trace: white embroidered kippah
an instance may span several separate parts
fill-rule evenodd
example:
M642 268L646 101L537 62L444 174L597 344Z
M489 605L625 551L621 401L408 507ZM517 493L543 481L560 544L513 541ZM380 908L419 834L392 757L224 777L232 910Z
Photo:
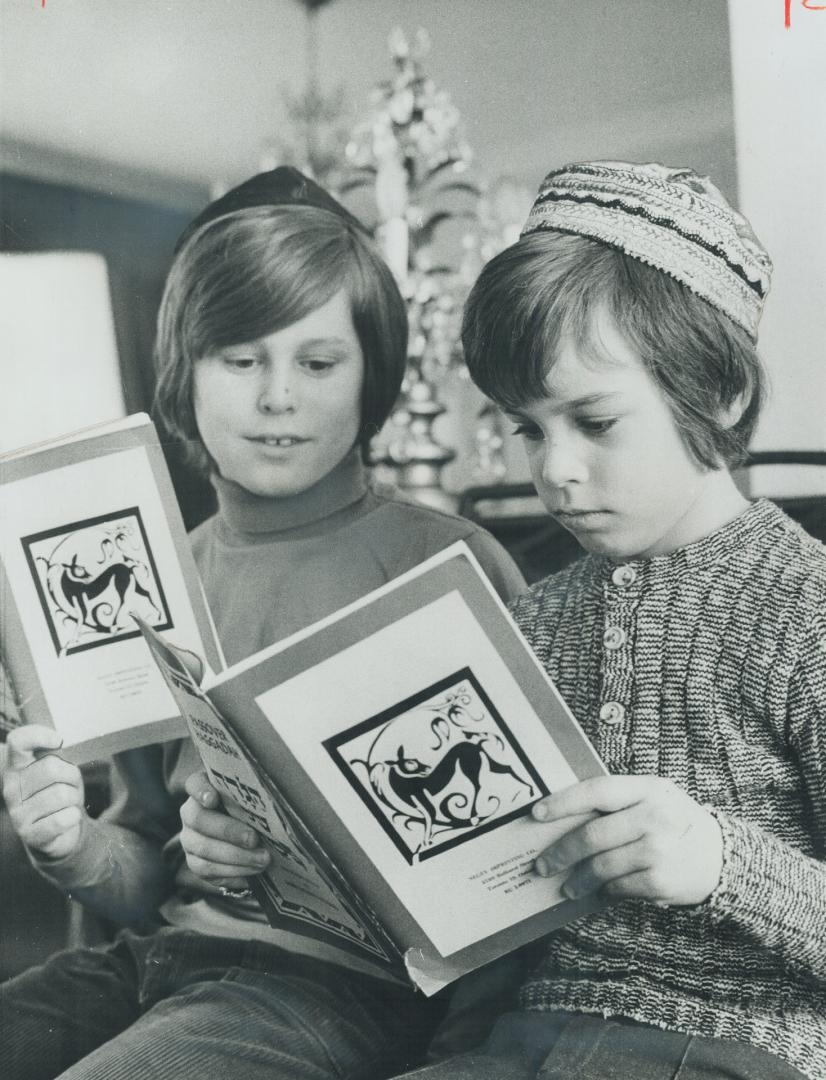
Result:
M548 229L584 235L607 243L679 280L732 319L755 340L762 307L770 285L772 262L745 217L734 210L711 181L687 168L671 168L655 163L643 164L601 161L567 165L551 172L545 177L521 235Z

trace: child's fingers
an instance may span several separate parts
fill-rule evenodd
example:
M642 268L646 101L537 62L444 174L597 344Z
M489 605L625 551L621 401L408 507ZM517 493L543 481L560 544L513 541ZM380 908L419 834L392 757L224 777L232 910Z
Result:
M53 784L18 805L9 806L10 817L18 832L38 823L39 821L68 807L82 808L83 802L82 794L74 785L64 784Z
M60 749L63 744L63 738L56 730L45 725L31 724L14 728L9 734L7 740L7 753L6 768L14 770L24 768L38 757L38 752L51 753Z
M663 802L646 802L630 810L608 816L627 820L631 834L639 829L639 837L629 843L596 853L576 864L563 886L563 893L570 898L598 893L607 897L633 897L663 904L686 905L703 902L718 884L722 868L722 836L716 819L686 795L672 802L666 789Z
M532 809L533 817L539 821L551 821L591 813L609 814L642 801L651 794L652 781L663 783L662 778L630 775L611 775L588 779L572 785L535 803Z
M537 858L534 865L536 872L542 876L552 876L596 855L631 843L645 834L646 823L637 804L628 809L609 814L592 817L579 826L565 833L546 848Z
M195 858L203 862L231 867L230 873L239 873L239 867L250 873L257 872L270 861L267 851L262 847L257 847L253 850L228 842L210 837L194 831L184 826L181 835L181 842L188 859Z
M220 798L217 791L211 784L207 774L203 770L190 774L185 783L185 789L188 794L203 806L209 809L217 809L220 804Z
M572 871L563 885L562 892L569 899L575 899L605 891L607 886L616 880L623 880L642 871L650 870L650 860L644 843L637 840L626 845L602 852L578 864Z
M191 796L182 806L180 814L185 830L193 834L220 841L242 848L249 849L257 847L259 840L258 834L250 827L230 816L223 809L217 810L206 809Z
M77 793L73 801L82 802L83 781L81 772L77 766L51 753L14 772L14 777L9 779L10 795L16 793L21 801L27 801L51 786L58 785L72 788Z
M191 849L186 851L187 864L193 873L213 883L228 877L247 877L262 872L267 866L269 859L267 852L263 850L259 853L260 857L253 857L251 853L234 849L226 850L219 847L204 850L204 854L199 854Z
M71 853L76 846L80 835L82 812L78 806L64 807L28 826L19 833L21 840L31 849L51 857L57 858Z
M10 732L7 767L4 771L2 789L11 822L19 837L28 848L54 858L60 858L72 853L79 843L84 812L84 787L82 775L78 767L54 753L62 743L61 737L55 730L44 725L26 725Z
M240 864L231 859L225 862L187 852L187 864L190 870L199 877L213 883L220 881L225 885L224 878L233 877L245 878L262 872L267 867L267 862L247 864Z
M648 900L661 907L667 907L670 901L664 892L662 885L655 872L650 866L613 879L603 885L600 891L605 898L614 900L629 899L641 899Z
M230 890L236 892L242 891L248 894L249 888L249 882L248 877L227 876L223 878L211 881L209 882L217 888Z
M20 769L9 770L4 774L2 786L3 797L13 822L18 830L31 819L37 808L32 805L45 792L54 787L58 788L65 805L83 805L84 789L82 774L76 766L50 753Z

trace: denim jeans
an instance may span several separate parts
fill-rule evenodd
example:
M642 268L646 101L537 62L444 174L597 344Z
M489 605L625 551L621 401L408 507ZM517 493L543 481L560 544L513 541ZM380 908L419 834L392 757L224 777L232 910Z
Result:
M206 1080L369 1080L408 1068L419 1061L431 1029L432 1004L399 986L294 955L267 944L222 939L168 928L144 937L125 931L107 948L66 951L0 986L0 1071L6 1080L153 1080L196 1077Z
M486 1043L474 1051L406 1074L407 1080L806 1080L804 1075L778 1057L744 1043L729 1040L706 1038L663 1030L627 1020L571 1013L509 1012L498 1019Z

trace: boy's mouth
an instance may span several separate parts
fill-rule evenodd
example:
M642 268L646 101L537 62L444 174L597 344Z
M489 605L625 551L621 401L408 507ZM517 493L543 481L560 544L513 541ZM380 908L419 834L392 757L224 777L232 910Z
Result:
M609 512L602 510L557 510L553 512L553 516L564 524L569 524L573 525L578 524L582 525L597 521L605 516Z
M604 511L593 509L568 509L558 508L551 511L553 515L558 517L575 518L594 514L603 513Z
M259 436L251 437L251 441L259 443L266 446L280 448L288 448L309 441L305 439L297 436L287 435L289 436Z

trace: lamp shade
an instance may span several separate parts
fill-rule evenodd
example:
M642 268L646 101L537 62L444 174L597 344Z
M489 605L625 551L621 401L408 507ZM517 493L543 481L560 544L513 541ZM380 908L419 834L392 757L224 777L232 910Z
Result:
M106 264L102 256L93 253L54 252L39 254L0 254L0 452L59 436L77 429L126 415L119 365Z

